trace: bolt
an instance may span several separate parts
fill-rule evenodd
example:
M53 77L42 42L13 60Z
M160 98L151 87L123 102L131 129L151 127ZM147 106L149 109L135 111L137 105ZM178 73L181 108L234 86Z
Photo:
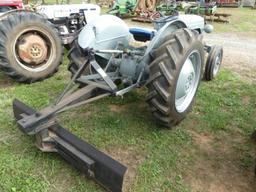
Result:
M94 172L92 170L88 170L88 176L92 178L94 177Z

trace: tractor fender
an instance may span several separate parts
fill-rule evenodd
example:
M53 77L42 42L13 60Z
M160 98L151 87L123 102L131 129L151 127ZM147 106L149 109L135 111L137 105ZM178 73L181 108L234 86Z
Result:
M150 43L146 51L146 54L150 53L152 50L158 47L161 45L164 38L172 33L178 29L182 28L186 28L196 30L201 34L204 29L205 25L204 24L204 18L200 16L196 15L180 15L176 17L175 17L161 27L158 31L155 36Z
M143 57L140 62L140 66L144 68L144 74L142 78L143 79L147 79L149 74L149 64L152 60L151 54L150 53L155 49L161 46L163 43L164 38L172 33L177 30L181 28L187 28L187 26L182 20L181 21L178 17L168 22L162 27L158 30L156 34L150 42Z
M154 37L151 41L147 48L145 55L145 56L149 55L150 52L154 49L160 46L163 42L162 42L164 38L172 33L178 29L183 28L187 28L187 26L182 20L178 19L174 20L165 24L164 26L160 28Z

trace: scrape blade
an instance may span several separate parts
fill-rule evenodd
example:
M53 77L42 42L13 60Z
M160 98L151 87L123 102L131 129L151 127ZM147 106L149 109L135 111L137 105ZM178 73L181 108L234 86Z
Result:
M59 125L57 124L49 128L49 132L52 132L54 136L52 139L54 141L56 150L62 157L72 165L81 171L87 174L94 179L103 186L111 191L116 192L120 192L122 191L124 176L127 169L125 166L98 150L94 147L88 143L80 139ZM36 113L36 111L18 100L15 99L13 102L13 109L15 118L17 121L23 118L22 114L29 115ZM20 128L22 132L26 133L25 129L21 127Z

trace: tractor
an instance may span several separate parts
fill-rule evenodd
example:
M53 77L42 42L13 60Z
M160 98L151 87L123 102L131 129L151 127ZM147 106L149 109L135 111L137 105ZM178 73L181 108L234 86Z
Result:
M57 71L59 66L62 62L63 54L63 46L69 49L72 41L76 38L80 30L85 26L87 22L100 15L100 7L96 5L92 4L47 5L36 6L34 10L22 9L23 7L22 1L11 1L16 2L15 6L10 3L0 1L0 9L7 11L0 16L0 67L5 73L18 82L31 83L45 79L51 76Z
M87 23L73 43L68 55L70 62L68 69L71 73L71 79L63 91L53 104L39 111L34 110L17 99L13 101L14 116L21 131L28 135L36 135L36 146L41 150L47 152L56 152L76 168L95 180L110 191L117 192L122 191L124 179L127 167L118 162L77 137L62 127L56 120L57 115L61 113L79 106L94 102L106 97L123 96L133 90L147 86L148 92L146 99L155 122L164 127L170 128L180 123L192 109L196 95L201 79L211 80L215 78L220 68L223 55L222 47L218 45L210 46L203 42L203 32L212 32L213 27L205 24L204 19L196 15L181 15L161 18L155 22L155 29L150 29L138 27L129 28L124 21L114 15L102 15ZM205 63L205 52L208 56Z
M23 9L24 7L22 0L1 0L0 5L0 16L5 13L5 12L10 11L14 9Z
M115 1L112 7L108 12L110 14L115 15L119 17L124 17L126 15L130 15L128 14L132 15L134 11L135 5L136 7L136 0L119 0Z

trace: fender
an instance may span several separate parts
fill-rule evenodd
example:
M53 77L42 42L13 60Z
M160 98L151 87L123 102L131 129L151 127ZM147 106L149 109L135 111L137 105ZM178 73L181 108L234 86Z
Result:
M155 36L150 43L147 48L145 55L147 55L154 49L160 46L163 42L162 42L164 38L172 33L178 29L183 28L187 28L186 24L183 21L179 19L175 19L170 22L166 23L164 26L159 29Z
M163 25L163 27L159 26L162 24L160 23L164 23L164 20L160 20L157 22L156 23L156 27L161 27L158 31L155 36L150 43L146 51L146 53L145 55L149 54L152 50L158 47L162 44L163 39L170 34L178 29L183 28L193 29L198 31L201 34L204 29L204 18L200 16L194 15L180 15L172 18L170 18L169 23L167 20L167 23Z
M172 33L178 29L183 28L187 28L187 25L181 20L177 17L168 22L164 25L164 26L159 29L154 37L150 42L142 59L141 60L141 65L144 69L143 70L142 84L146 82L147 81L143 81L148 78L149 72L149 65L148 65L151 61L152 60L151 55L151 51L159 47L163 42L164 38Z

